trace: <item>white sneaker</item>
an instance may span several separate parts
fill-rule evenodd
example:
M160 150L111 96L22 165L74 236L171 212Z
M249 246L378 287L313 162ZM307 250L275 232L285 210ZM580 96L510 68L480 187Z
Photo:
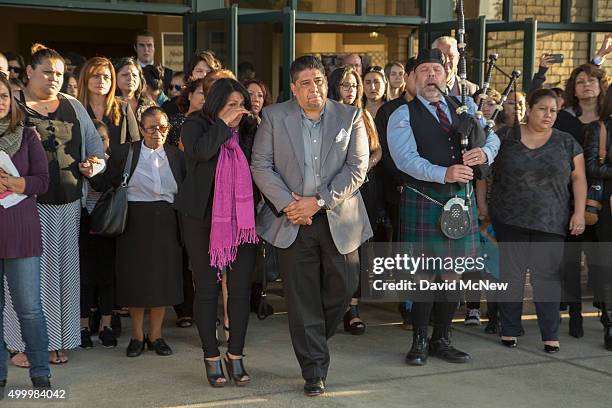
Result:
M481 324L480 317L480 310L478 309L468 309L466 315L464 322L465 326L478 326Z

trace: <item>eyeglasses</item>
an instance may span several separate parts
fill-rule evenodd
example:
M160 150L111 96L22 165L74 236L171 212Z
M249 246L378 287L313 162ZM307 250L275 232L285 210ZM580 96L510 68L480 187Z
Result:
M23 71L23 69L19 67L11 66L10 67L9 65L8 70L14 72L16 74L21 74Z
M358 84L345 83L341 83L340 85L344 91L349 91L353 89L357 89L358 88Z
M158 131L163 134L167 133L170 129L171 128L170 124L165 126L158 126L147 128L142 128L142 130L146 133L150 135L153 135Z
M183 88L183 86L181 85L170 85L170 90L179 91L181 91Z

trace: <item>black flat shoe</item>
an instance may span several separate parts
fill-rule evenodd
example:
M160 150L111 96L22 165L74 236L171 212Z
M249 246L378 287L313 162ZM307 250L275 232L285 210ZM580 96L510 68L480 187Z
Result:
M314 397L319 396L323 394L325 389L325 379L318 377L317 378L309 379L305 381L304 390L305 395L309 397Z
M407 354L405 358L405 362L409 365L422 366L426 364L428 356L427 328L415 328L413 334L413 340L412 345L410 350Z
M172 350L169 346L164 340L163 338L159 338L152 342L147 337L146 342L148 350L154 350L157 355L164 356L168 356L173 354Z
M190 317L181 317L176 320L176 326L180 328L187 328L192 327L193 323L193 319Z
M469 354L461 351L453 347L451 344L450 338L447 332L447 335L439 339L429 341L429 355L437 357L446 361L450 363L467 363L471 358Z
M144 341L142 341L135 339L131 339L129 344L126 350L126 353L127 357L136 357L141 355L145 348L145 346Z
M229 378L233 380L237 386L244 386L251 382L251 378L246 371L244 367L242 358L238 359L232 359L226 354L223 359L224 360Z
M558 346L554 346L545 344L544 347L544 351L547 353L552 354L556 353L560 351L560 347Z
M227 382L226 378L224 374L221 359L212 361L210 360L204 359L207 380L210 385L215 388L220 388L225 386ZM223 379L223 382L218 380Z
M48 376L41 376L37 377L32 377L31 380L32 384L34 388L51 388L50 380Z
M507 339L501 339L501 343L506 347L511 348L516 348L518 343L517 344L517 339L505 340Z
M361 321L356 321L351 324L351 320L358 318L360 319L359 310L359 305L350 305L349 308L345 314L343 319L344 325L344 330L354 335L360 335L364 334L366 328L365 324Z

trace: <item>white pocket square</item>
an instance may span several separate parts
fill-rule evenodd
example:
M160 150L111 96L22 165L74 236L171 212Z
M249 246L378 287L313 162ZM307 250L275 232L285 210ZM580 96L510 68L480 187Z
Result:
M347 131L343 128L338 134L335 139L335 143L339 143L343 141L347 138L349 137L349 135Z

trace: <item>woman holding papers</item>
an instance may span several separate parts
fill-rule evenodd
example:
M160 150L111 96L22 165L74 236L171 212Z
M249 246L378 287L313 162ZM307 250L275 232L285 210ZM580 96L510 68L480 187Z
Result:
M46 193L49 180L48 169L43 148L36 131L22 126L23 115L15 106L9 81L5 76L0 74L0 232L0 284L6 276L8 297L6 303L12 301L25 343L25 351L29 360L30 376L35 387L50 386L49 379L50 372L47 356L48 337L41 305L40 290L40 259L42 248L40 220L36 208L36 195ZM0 388L6 387L7 371L7 349L0 346ZM5 336L1 319L5 302L4 291L0 287L0 340Z

